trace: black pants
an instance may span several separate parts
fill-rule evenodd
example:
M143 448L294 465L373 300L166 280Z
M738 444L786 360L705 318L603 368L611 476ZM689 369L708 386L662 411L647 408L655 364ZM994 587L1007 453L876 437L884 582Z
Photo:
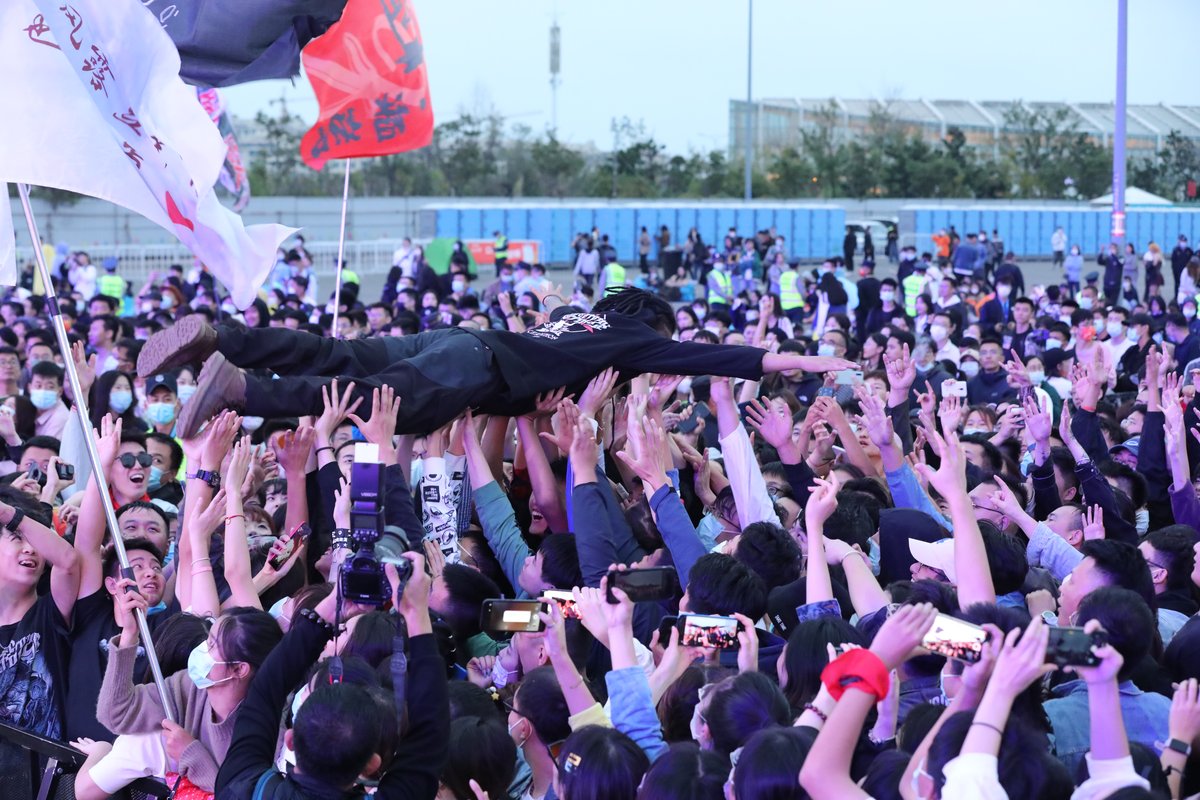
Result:
M221 325L218 330L218 349L232 364L245 369L269 369L280 377L272 379L247 376L246 413L270 418L319 414L323 411L322 389L338 378L340 387L355 383L354 397L363 399L356 413L369 416L372 391L385 385L392 387L401 401L397 424L397 433L425 433L440 427L470 407L477 406L505 388L491 350L472 334L455 327L402 337L377 337L361 340L337 340L283 328L249 328Z

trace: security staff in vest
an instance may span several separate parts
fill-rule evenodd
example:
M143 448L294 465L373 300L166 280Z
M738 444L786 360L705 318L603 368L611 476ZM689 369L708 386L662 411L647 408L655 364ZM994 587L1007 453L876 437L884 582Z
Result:
M127 292L127 284L126 280L115 274L118 262L115 257L104 258L103 265L105 274L100 277L97 284L98 293L117 299L118 303L122 303Z
M804 300L803 283L798 260L789 265L789 269L780 275L780 306L783 313L797 328L802 326L805 305Z
M498 230L493 232L494 240L494 260L497 278L502 267L506 265L508 257L508 238Z
M906 277L902 283L906 313L910 318L916 316L916 299L924 291L926 284L926 273L928 266L928 262L921 260L914 265L914 272Z
M610 288L619 288L627 285L626 273L626 269L616 261L612 261L605 265L601 271L600 282L600 294L603 295L606 290Z
M714 310L731 311L734 298L733 284L728 265L723 256L717 255L714 259L713 266L707 277L707 297L710 312Z

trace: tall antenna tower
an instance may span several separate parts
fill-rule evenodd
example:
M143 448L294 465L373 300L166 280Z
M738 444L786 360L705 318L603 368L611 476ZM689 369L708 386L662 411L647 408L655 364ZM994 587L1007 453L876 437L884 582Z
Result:
M551 134L557 136L557 93L561 80L561 30L555 17L550 30L550 83L552 94L552 109Z

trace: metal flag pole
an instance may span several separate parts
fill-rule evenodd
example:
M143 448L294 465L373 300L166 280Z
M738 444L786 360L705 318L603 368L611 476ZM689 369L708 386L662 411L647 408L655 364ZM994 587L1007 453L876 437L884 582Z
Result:
M1128 14L1128 0L1118 0L1116 96L1114 110L1113 164L1112 225L1111 236L1112 242L1118 246L1118 255L1123 257L1122 246L1126 231L1125 193L1126 185L1126 113Z
M350 159L345 159L345 168L337 260L335 280L334 307L331 331L332 338L338 338L338 323L340 307L340 303L346 223L350 174Z
M72 355L70 344L49 271L40 244L40 239L30 201L28 184L17 184L33 248L34 255L46 293L47 307L50 314L63 360L66 375L74 397L75 411L81 428L89 462L101 496L104 513L121 569L122 577L133 580L134 576L122 539L106 476L101 463L88 412L86 398L80 388L80 381ZM165 686L165 682L153 643L145 611L137 608L136 615L139 630L156 686L160 695L165 715L173 723L177 721L175 711ZM98 554L83 554L84 557L98 557Z

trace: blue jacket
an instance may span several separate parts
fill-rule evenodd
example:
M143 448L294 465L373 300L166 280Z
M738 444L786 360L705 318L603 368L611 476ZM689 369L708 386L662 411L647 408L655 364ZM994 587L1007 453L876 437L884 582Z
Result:
M1076 775L1080 763L1090 748L1089 706L1086 683L1077 679L1061 684L1052 690L1053 699L1044 702L1044 708L1052 726L1053 748L1056 755L1068 768L1072 775ZM1130 680L1119 684L1121 712L1129 741L1141 743L1161 754L1161 748L1158 743L1167 741L1171 699L1159 694L1142 692Z

